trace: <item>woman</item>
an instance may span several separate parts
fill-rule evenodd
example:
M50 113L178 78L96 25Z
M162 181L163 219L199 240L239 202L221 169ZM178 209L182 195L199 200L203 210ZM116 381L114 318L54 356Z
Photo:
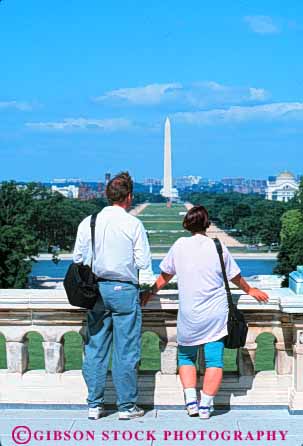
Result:
M180 378L184 389L185 403L189 415L194 416L198 415L202 418L208 418L213 409L213 400L218 391L222 381L224 363L223 365L224 344L223 339L227 334L228 303L219 258L214 241L206 235L206 231L210 224L207 210L202 206L195 206L187 212L183 222L183 227L192 233L192 237L180 237L173 245L159 266L162 272L150 290L144 293L141 303L144 305L177 274L179 294L179 308L177 324L178 362ZM241 275L239 268L226 247L222 243L224 261L228 279L245 292L261 302L268 302L268 295L257 288L251 288ZM198 349L201 344L204 348L205 373L199 406L196 391L197 382L196 369L195 365L197 358Z

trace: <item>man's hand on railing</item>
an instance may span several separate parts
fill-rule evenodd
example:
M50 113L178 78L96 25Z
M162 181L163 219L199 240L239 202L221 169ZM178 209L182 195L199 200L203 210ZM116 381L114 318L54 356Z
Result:
M269 298L269 296L264 292L257 288L249 288L249 289L247 294L255 298L257 301L262 302L268 302Z
M140 292L140 303L143 308L152 298L153 298L155 294L153 293L151 289L150 289Z

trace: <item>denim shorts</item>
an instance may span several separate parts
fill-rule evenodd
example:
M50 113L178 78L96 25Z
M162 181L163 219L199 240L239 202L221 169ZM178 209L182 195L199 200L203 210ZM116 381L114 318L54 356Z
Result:
M224 366L223 355L224 357L224 343L223 338L216 341L211 342L203 344L204 352L205 368L215 367L218 368L223 368ZM196 361L199 347L199 345L191 346L186 346L178 345L178 367L185 365L195 366Z

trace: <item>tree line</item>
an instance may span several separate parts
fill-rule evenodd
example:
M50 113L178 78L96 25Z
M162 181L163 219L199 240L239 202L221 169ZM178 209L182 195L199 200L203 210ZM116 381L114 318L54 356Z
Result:
M40 252L53 252L53 248L57 246L62 250L72 251L74 244L78 225L86 216L99 211L108 203L102 198L85 201L66 198L62 194L52 192L49 188L37 183L30 183L22 189L14 182L3 182L0 187L0 288L22 288L26 286L28 278L32 265L28 259L32 259ZM236 235L250 243L279 244L278 264L275 272L286 275L299 264L303 264L303 183L301 183L299 191L295 198L288 203L266 200L258 195L245 195L236 193L226 194L192 193L183 195L182 199L187 200L194 204L203 204L208 210L210 214L210 219L223 229L236 231ZM133 206L146 201L153 202L165 201L164 197L143 192L134 193Z
M31 262L25 259L31 259L42 251L51 251L52 246L60 246L61 249L70 251L73 246L78 225L83 218L99 210L106 204L104 200L98 200L87 202L69 199L58 193L53 193L50 189L35 183L30 183L24 188L19 188L17 184L13 182L2 183L0 190L0 288L22 288L26 286L28 275L32 267Z
M3 182L0 186L0 288L22 288L26 286L34 257L40 252L46 252L55 253L56 247L69 252L73 250L78 225L85 217L99 211L108 204L106 198L98 198L87 201L83 201L67 198L57 192L53 193L51 189L38 183L28 183L25 187L21 187L13 182ZM133 206L146 201L164 201L163 197L143 192L134 192ZM56 261L56 255L53 260Z
M222 194L194 193L184 194L182 198L189 201L194 204L203 204L208 210L210 215L210 219L220 227L226 230L233 230L236 237L247 243L261 243L269 246L274 243L279 245L278 261L274 273L286 275L286 285L288 274L298 266L303 264L303 179L299 187L299 191L293 199L288 202L271 201L257 195L246 195L238 193Z
M267 245L280 242L281 221L280 220L283 214L289 209L291 209L292 204L283 202L273 201L269 201L258 195L249 195L237 193L214 194L204 193L192 193L182 197L194 204L202 204L207 208L210 215L210 219L221 228L228 231L233 230L238 238L245 243L252 244L261 243Z

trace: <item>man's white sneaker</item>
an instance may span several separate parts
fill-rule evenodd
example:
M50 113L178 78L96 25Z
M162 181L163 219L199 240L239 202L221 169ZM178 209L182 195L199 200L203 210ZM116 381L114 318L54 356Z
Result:
M199 406L199 417L202 419L208 419L210 417L211 411L209 406Z
M133 407L125 411L119 411L119 420L129 420L135 418L144 416L144 410L139 407L135 405Z
M186 408L189 416L193 417L198 415L199 414L198 405L197 401L195 401L186 404Z
M88 419L95 420L99 419L100 418L105 415L105 410L103 406L99 406L94 408L89 408L88 411Z

